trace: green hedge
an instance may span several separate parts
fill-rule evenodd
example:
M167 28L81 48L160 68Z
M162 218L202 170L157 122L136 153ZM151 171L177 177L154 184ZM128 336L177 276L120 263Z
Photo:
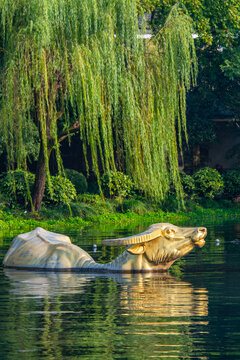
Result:
M35 175L29 172L21 170L16 170L14 171L10 171L6 173L1 174L0 185L0 193L4 194L5 199L12 205L16 204L23 205L27 205L29 201L29 197L32 191L34 183ZM58 176L51 176L52 189L52 193L51 195L48 183L46 183L45 191L43 200L47 203L58 204L67 204L76 199L76 190L74 186L70 180L66 178Z
M117 197L122 199L127 198L131 198L134 192L134 184L131 178L127 175L121 172L117 171L115 172L111 171L109 172L104 174L101 178L102 189L105 196L109 198L117 198Z
M229 170L223 175L224 185L224 194L226 197L231 199L235 197L240 196L240 170Z
M58 204L62 203L63 204L67 204L76 199L77 195L75 187L69 179L59 176L51 176L52 193L51 193L48 182L47 184L46 184L43 201L47 203Z
M201 169L195 173L194 172L193 178L195 182L196 194L200 197L212 199L222 194L224 187L223 179L222 177L217 170L207 167Z
M29 201L29 197L33 187L35 176L31 173L26 171L20 170L14 170L16 171L11 171L1 174L0 185L0 192L4 194L5 198L9 201L11 205L17 203L22 205L26 205Z
M72 183L75 187L77 194L82 194L87 192L88 186L86 178L83 174L75 170L71 169L66 169L65 172L66 176Z
M193 178L189 175L181 171L180 173L180 177L183 189L185 196L185 197L190 198L194 197L196 189L195 182Z

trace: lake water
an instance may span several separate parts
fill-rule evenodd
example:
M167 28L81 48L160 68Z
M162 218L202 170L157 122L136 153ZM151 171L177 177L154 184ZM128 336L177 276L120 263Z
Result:
M0 360L55 359L59 360L94 359L160 359L164 360L203 359L240 360L240 221L228 221L213 225L201 222L197 225L208 226L208 234L206 244L202 249L196 249L185 257L184 272L178 278L167 273L122 275L118 274L90 274L19 271L0 268ZM142 226L127 228L98 227L71 234L72 241L86 250L101 263L116 257L120 249L101 246L101 239L130 235L144 230L149 224L143 224ZM0 259L1 263L12 238L17 232L0 235ZM93 253L93 244L97 244L97 252Z

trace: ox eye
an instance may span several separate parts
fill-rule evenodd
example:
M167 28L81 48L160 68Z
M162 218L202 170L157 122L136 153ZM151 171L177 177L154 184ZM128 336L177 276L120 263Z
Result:
M175 230L174 229L167 228L164 230L164 234L167 238L171 238L174 237L175 233Z

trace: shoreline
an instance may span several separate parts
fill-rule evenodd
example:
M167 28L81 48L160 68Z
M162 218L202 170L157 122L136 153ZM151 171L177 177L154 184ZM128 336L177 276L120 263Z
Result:
M61 219L52 219L49 217L44 217L40 214L24 213L23 211L15 210L0 210L0 231L9 231L22 230L37 227L42 227L51 230L68 230L66 229L77 230L90 226L99 225L120 225L137 224L148 221L154 223L161 222L180 223L189 221L193 222L197 221L198 223L202 220L215 222L230 219L240 219L240 208L235 207L226 209L218 208L213 209L211 208L201 208L194 211L165 212L160 210L154 212L150 211L142 215L130 211L125 213L120 213L113 211L108 211L104 213L96 215L87 216L84 218L78 216L72 217L69 216Z

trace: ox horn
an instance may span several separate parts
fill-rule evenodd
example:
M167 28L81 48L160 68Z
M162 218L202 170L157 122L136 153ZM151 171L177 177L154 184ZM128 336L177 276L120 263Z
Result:
M125 246L130 245L137 244L150 241L160 236L162 233L163 224L162 223L158 223L152 225L145 231L139 234L123 238L102 240L102 244L112 246Z

